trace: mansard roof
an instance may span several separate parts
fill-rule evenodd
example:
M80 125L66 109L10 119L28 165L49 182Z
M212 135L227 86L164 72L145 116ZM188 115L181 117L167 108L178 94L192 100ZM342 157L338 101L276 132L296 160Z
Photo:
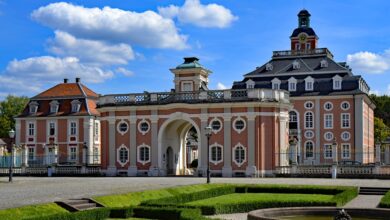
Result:
M31 98L31 99L35 100L40 99L54 98L71 97L81 97L98 98L99 95L97 94L87 87L79 82L75 83L62 83L55 86Z

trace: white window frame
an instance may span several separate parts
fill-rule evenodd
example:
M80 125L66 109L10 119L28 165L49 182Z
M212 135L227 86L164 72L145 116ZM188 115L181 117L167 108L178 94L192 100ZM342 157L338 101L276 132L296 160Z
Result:
M267 63L266 66L266 71L272 71L273 69L273 67L272 63Z
M25 136L30 137L35 137L36 135L36 122L27 122L27 130L26 134L28 134ZM30 131L32 131L33 134L32 135ZM32 125L32 127L29 126Z
M220 131L221 131L223 127L223 123L222 122L219 118L215 117L214 118L210 120L209 126L212 128L212 132L215 134L216 134ZM212 125L214 122L219 122L220 126L219 129L214 129Z
M298 115L297 111L293 110L289 111L289 122L294 123L298 123ZM295 117L290 117L294 115L295 115ZM295 114L290 114L293 113Z
M300 69L300 63L296 60L294 60L292 64L294 70Z
M240 117L236 117L233 121L232 126L235 131L239 134L245 130L246 128L246 120L243 118L239 116ZM236 123L240 120L242 120L244 123L244 127L241 129L237 129L236 127Z
M181 81L181 91L184 92L189 92L194 91L194 85L193 81ZM189 84L189 88L187 90L186 85L188 86Z
M314 89L314 78L313 78L310 76L309 76L305 78L305 91L313 91ZM309 86L310 84L311 86L311 87Z
M314 107L314 102L312 101L306 101L304 104L304 108L308 110L315 108ZM309 105L310 103L311 107L307 105Z
M81 102L78 100L73 100L71 103L71 111L72 113L76 113L80 111L81 106Z
M144 118L140 121L139 122L137 127L139 132L143 135L147 134L150 130L151 128L150 122ZM148 129L146 131L142 130L142 124L145 123L148 125ZM125 134L127 132L126 130Z
M54 121L48 121L47 126L47 136L55 136L57 135L57 123ZM52 135L50 133L51 128L51 124L54 124L54 134Z
M342 143L341 146L341 158L344 159L350 159L351 157L351 145L348 143ZM345 156L345 152L347 152L348 156ZM347 147L347 151L344 150L346 150L345 147Z
M320 61L320 67L323 68L327 68L328 66L328 61L325 59L324 59Z
M71 162L77 162L78 160L79 151L78 146L74 145L70 145L69 147L68 145L68 161ZM72 152L72 149L75 149L75 152ZM72 157L73 155L74 157L74 158Z
M223 160L223 146L215 142L214 144L210 145L209 150L210 154L209 155L209 161L215 165L222 162ZM213 160L213 148L220 148L221 154L220 153L221 157L222 158L218 158L218 154L216 155L216 159L218 160Z
M36 147L34 146L28 146L27 159L28 161L32 161L36 160ZM30 158L31 154L31 151L29 150L32 150L32 158Z
M152 154L151 149L151 147L150 146L145 144L145 143L140 144L142 145L137 146L137 162L143 164L141 165L145 165L145 164L150 162L151 160L151 155L152 157L151 152ZM148 149L148 160L141 160L141 148L144 148Z
M314 157L314 142L310 140L308 141L306 141L304 145L305 154L305 158L308 159L313 159ZM312 156L307 156L308 153L307 148L309 146L306 146L310 143L311 143L312 151L311 149Z
M116 161L122 166L120 167L124 167L129 161L130 154L129 150L126 145L123 144L121 145L117 148L117 153L116 157L117 155ZM121 161L121 150L124 149L127 151L127 157L125 161L123 161L125 162Z
M325 143L324 146L324 159L332 159L333 157L333 148L332 144L328 143ZM330 152L330 157L329 155Z
M340 75L336 75L332 78L333 80L333 90L341 90L342 88L342 77L338 76Z
M94 124L94 140L95 142L99 142L100 140L100 121L95 121Z
M350 103L348 101L344 101L340 104L340 108L345 111L349 110L350 108ZM343 105L346 104L349 106L346 108L344 108Z
M249 89L254 89L255 87L255 82L251 79L249 79L246 83L246 88Z
M78 122L74 120L70 120L72 121L69 121L69 136L76 136L77 138L78 134L78 129L79 131L78 126ZM74 126L75 132L73 132L73 131L72 124L75 124L75 128Z
M39 106L37 102L33 101L34 102L30 102L29 105L29 113L32 114L36 114L38 110L38 106Z
M50 113L57 113L59 108L59 104L58 101L54 100L51 102L50 103Z
M239 167L240 167L245 163L247 159L246 152L247 152L245 147L240 143L239 143L235 145L232 150L233 150L232 159L235 164ZM238 148L242 148L243 150L244 159L240 162L239 163L236 159L236 149Z
M315 136L314 132L311 130L307 130L309 131L305 131L304 136L306 139L313 139ZM312 135L313 136L308 135L310 132Z
M325 132L324 135L324 139L327 141L332 141L334 138L334 134L333 133L328 131L329 132ZM327 137L329 133L330 137L330 138Z
M323 107L325 111L331 111L333 108L333 103L329 101L328 101L324 103ZM331 107L327 108L327 106L328 105Z
M341 133L341 139L344 141L349 141L351 139L351 135L350 132L346 131L345 131ZM344 134L348 134L348 138L346 138L345 139Z
M290 77L292 78L289 78L288 83L288 90L291 91L296 91L297 89L297 81L294 77Z
M311 111L306 111L304 115L304 128L307 129L313 129L314 127L314 121L315 123L314 117L314 113ZM307 120L307 116L310 112L312 116L311 121L311 122ZM308 123L312 124L309 127L308 125L307 127Z
M281 82L278 78L275 78L271 81L272 85L272 89L275 90L280 90L280 86Z
M351 126L351 118L350 113L341 113L340 118L341 128L350 128ZM342 117L347 116L348 116L347 122L348 120L348 126L344 126L344 120L347 120Z
M324 114L324 129L333 129L333 125L334 119L333 114Z
M126 120L122 119L117 123L116 129L117 127L117 132L123 136L125 134L129 131L129 124ZM120 127L121 129L121 124L126 124L126 130L124 131L121 130Z

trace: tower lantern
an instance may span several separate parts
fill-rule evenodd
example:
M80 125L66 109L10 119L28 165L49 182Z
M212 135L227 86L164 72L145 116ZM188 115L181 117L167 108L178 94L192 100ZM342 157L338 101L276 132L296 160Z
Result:
M291 40L291 50L294 51L301 51L305 52L306 51L308 52L312 50L317 48L317 45L318 37L314 31L310 26L310 18L311 14L305 8L298 13L298 26L293 32L290 38Z

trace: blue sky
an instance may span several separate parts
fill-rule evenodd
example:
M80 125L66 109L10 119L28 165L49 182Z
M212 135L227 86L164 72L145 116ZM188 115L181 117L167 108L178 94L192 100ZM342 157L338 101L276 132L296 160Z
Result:
M390 21L389 17L390 1L386 0L367 1L363 0L275 0L271 1L259 0L167 0L163 1L151 0L131 0L115 1L77 0L69 2L42 0L0 0L0 26L2 30L0 37L0 100L8 94L32 96L68 78L72 81L79 76L87 86L101 94L142 92L147 91L169 91L173 86L173 74L168 70L182 63L182 58L188 56L198 56L202 64L213 71L209 87L213 89L230 87L233 81L241 80L243 75L268 61L272 55L273 50L289 50L289 37L297 24L297 13L304 7L312 14L311 25L319 37L319 47L328 47L335 56L336 61L347 61L353 69L354 74L363 75L374 93L390 94Z

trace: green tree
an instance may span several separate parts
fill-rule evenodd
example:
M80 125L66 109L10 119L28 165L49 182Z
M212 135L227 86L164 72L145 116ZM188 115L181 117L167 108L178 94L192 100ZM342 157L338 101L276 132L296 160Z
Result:
M386 125L389 126L390 126L390 97L386 95L381 96L371 95L370 96L370 97L374 102L376 106L376 108L374 111L375 117L381 118Z
M0 137L8 137L8 133L10 129L15 129L15 124L14 117L20 114L23 110L28 102L28 97L20 97L16 96L8 95L5 100L0 102Z
M374 135L376 139L376 141L380 141L382 142L388 138L386 137L390 137L390 129L384 122L381 118L375 117L374 120Z

